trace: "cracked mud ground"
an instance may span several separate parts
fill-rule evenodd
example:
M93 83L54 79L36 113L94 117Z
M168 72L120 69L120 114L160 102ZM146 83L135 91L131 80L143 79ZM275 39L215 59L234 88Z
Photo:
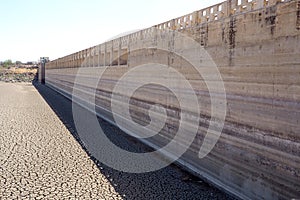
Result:
M61 199L69 197L85 199L121 199L121 197L103 174L100 173L97 167L89 158L59 119L31 84L18 84L0 83L0 147L1 151L0 158L0 199L51 199L49 198Z
M30 84L21 83L16 84L0 82L0 199L234 199L228 195L198 179L192 177L172 165L158 171L144 174L133 174L116 171L97 161L93 162L73 136L75 134L72 123L71 105L70 101L48 88L37 84L36 88ZM105 122L100 120L101 126L111 133L111 139L123 146L129 146L126 148L144 148L141 144L131 141L122 136L120 130Z

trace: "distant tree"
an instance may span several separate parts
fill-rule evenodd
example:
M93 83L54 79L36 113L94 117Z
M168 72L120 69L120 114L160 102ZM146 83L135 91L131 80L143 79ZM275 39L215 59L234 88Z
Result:
M16 65L21 65L23 63L20 61L16 61Z
M13 64L12 60L8 59L9 60L4 61L2 64L3 67L7 68L13 65Z

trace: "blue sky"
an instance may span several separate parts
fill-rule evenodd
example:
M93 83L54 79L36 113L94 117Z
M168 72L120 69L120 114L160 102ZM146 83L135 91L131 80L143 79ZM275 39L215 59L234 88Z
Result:
M81 50L101 43L114 36L124 32L145 28L189 13L223 1L224 0L186 0L182 1L162 0L138 0L71 0L0 0L0 61L11 59L14 61L19 60L23 62L32 61L36 61L42 56L48 56L52 60Z

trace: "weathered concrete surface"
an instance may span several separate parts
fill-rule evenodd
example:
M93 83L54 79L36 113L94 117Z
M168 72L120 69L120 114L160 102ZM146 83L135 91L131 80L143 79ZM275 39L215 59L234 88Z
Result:
M67 198L74 199L122 199L107 178L102 174L94 163L89 158L59 119L31 84L13 84L0 82L0 199L63 199Z
M110 110L113 88L123 75L139 65L147 63L157 63L169 66L180 72L191 84L201 105L201 123L191 125L199 127L198 134L187 155L181 158L184 165L190 164L188 167L217 184L240 197L252 199L291 199L300 197L300 96L300 28L300 0L241 0L229 0L220 4L203 9L131 34L81 51L47 63L46 70L46 83L71 94L76 73L78 67L84 66L84 73L81 78L86 79L86 84L81 86L83 95L90 95L90 81L100 78L95 75L105 69L100 85L97 89L97 106ZM214 82L216 77L212 76L205 80L187 63L174 56L173 49L190 52L189 56L197 60L202 60L201 56L193 54L193 48L189 48L180 37L173 39L166 34L170 31L179 32L185 36L193 39L210 54L220 71L226 91L227 109L225 125L221 136L213 150L205 159L198 159L197 154L205 136L212 110L210 96L218 96L218 92L208 91L206 81ZM149 103L161 104L169 109L169 113L176 113L169 118L173 122L178 121L178 110L183 109L191 112L192 117L198 117L193 111L195 104L190 104L189 108L179 108L174 98L162 89L143 88L146 90L135 93L131 107L133 111L131 118L135 118L138 123L147 124ZM177 124L173 123L164 130L160 132L162 137L171 140ZM141 73L125 84L129 88L146 77L148 73ZM155 76L151 74L154 80L170 78L161 73ZM172 52L163 53L156 49L162 45ZM132 51L137 45L142 50L145 46L149 50L136 52ZM186 88L178 87L182 95L190 91ZM161 138L151 143L163 146ZM203 66L203 70L209 72L212 66ZM104 66L110 66L106 70ZM125 102L117 102L121 105Z

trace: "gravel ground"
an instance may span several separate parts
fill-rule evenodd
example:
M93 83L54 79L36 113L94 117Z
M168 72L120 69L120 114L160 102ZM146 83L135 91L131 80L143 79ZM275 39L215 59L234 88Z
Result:
M74 127L71 110L72 106L71 102L54 91L43 85L35 84L36 89L30 84L0 83L0 129L0 199L11 199L15 198L34 199L42 198L49 199L156 199L235 199L230 196L185 172L173 165L155 172L140 174L133 174L116 171L102 164L86 153L81 146ZM109 133L109 138L117 145L125 149L136 152L147 151L147 147L128 136L117 128L100 119L98 120L105 133Z

